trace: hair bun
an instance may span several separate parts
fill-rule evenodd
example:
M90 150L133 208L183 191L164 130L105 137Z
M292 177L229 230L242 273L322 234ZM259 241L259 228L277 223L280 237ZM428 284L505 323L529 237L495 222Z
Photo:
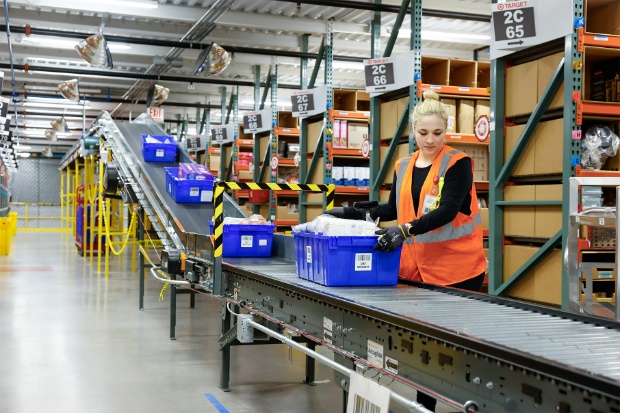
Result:
M433 91L428 89L423 91L423 97L425 101L428 100L432 100L439 101L439 95Z

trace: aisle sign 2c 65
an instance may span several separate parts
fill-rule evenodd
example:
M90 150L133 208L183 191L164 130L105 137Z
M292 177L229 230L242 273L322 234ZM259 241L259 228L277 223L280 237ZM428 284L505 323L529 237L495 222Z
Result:
M492 22L491 59L502 57L519 50L541 44L571 34L573 29L573 0L522 0L520 1L508 1L492 4Z

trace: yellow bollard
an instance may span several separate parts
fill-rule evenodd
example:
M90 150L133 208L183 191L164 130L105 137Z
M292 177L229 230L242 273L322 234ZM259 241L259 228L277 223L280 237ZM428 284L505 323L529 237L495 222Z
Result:
M9 255L10 251L11 234L10 221L9 217L2 217L0 220L0 255Z
M10 232L12 236L16 235L18 219L18 213L16 212L9 212L10 226Z

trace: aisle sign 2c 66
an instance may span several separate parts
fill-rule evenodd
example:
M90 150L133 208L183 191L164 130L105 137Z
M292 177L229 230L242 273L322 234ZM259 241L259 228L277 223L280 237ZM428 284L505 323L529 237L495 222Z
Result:
M390 58L381 58L379 59L370 59L364 60L365 70L365 75L366 91L378 92L380 91L391 90L390 86L394 85L395 81L394 68L394 64Z

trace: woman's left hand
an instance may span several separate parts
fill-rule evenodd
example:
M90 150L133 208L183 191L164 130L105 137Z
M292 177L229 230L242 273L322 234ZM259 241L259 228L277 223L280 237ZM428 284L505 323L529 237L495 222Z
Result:
M377 244L373 248L374 250L378 250L386 252L390 252L393 251L403 244L404 241L408 236L406 225L402 224L397 226L394 226L376 231L375 234L380 236L377 241Z

